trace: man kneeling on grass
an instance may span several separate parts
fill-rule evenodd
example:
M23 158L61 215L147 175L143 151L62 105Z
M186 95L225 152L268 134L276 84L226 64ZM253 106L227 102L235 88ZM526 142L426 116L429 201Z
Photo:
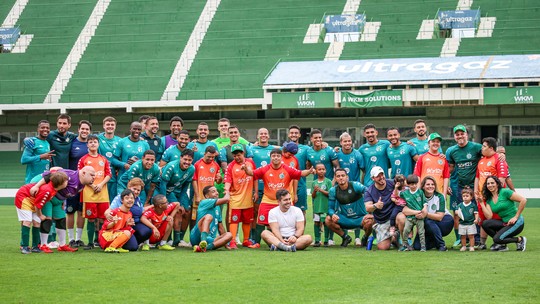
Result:
M270 210L268 217L268 219L270 230L266 230L262 232L261 237L270 247L270 251L277 251L277 250L294 252L297 250L302 250L306 248L311 244L313 238L309 235L304 235L305 220L301 209L292 205L292 199L290 194L286 189L281 189L276 192L276 198L278 202L278 206Z
M223 198L219 198L219 194L215 186L210 185L203 188L203 194L204 198L199 204L197 211L196 226L191 230L190 239L191 244L196 244L192 247L194 252L206 252L206 250L210 250L217 249L225 245L232 240L233 236L229 231L218 236L218 224L221 220L221 209L219 205L226 204L230 201L230 194L226 193Z

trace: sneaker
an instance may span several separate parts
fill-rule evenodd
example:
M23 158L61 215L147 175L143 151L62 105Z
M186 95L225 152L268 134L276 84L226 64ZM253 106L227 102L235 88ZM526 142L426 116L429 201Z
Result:
M95 248L100 248L100 245L98 241L95 241L93 244Z
M352 238L349 235L345 235L343 238L342 242L341 247L347 247L350 242L352 242Z
M460 250L462 252L466 251L467 249L467 247L466 246L462 246Z
M521 237L521 241L517 243L517 251L525 251L526 249L526 245L527 241L526 237L522 236Z
M30 248L31 247L25 246L24 246L20 248L21 253L24 254L31 254L32 252Z
M359 238L355 238L355 246L360 246L358 247L362 246L361 239Z
M183 240L182 240L178 243L178 247L189 248L191 247L191 244L190 244Z
M271 246L269 248L270 251L278 251L277 245L276 247L274 244L271 244Z
M94 244L92 243L87 243L89 244L85 245L83 249L86 250L92 250L94 248Z
M193 245L193 252L206 252L206 248L202 249L199 245L195 245L194 247Z
M82 240L78 240L76 241L77 247L84 247L85 245L85 244Z
M453 245L453 247L456 247L461 246L461 240L456 240Z
M149 251L150 249L150 248L149 244L144 243L141 248L141 251Z
M118 253L117 249L112 247L108 247L103 251L106 253Z
M421 246L420 252L421 251L422 252L426 252L426 247L425 246Z
M499 244L494 243L490 248L491 251L498 251L500 249L501 245Z
M437 250L442 251L448 251L447 247L444 245L438 248L440 249Z
M228 247L230 248L228 249L234 250L238 249L237 243L234 241L230 241Z
M409 251L409 247L407 245L403 244L401 248L400 247L399 251Z
M173 247L167 243L163 245L159 245L156 247L160 250L166 250L168 251L175 250L175 247Z
M499 250L497 251L501 252L505 252L509 250L507 246L505 245L500 245Z
M78 248L77 242L74 240L70 240L68 244L70 246L68 247L74 248Z
M38 247L40 246L35 246L31 248L31 252L34 253L40 253L42 252L40 248Z
M129 251L129 250L121 248L116 248L117 252L120 253L128 253Z
M40 244L40 248L43 253L53 253L53 251L45 244L41 245Z
M57 251L74 252L78 251L78 248L73 248L67 245L62 245L64 246L59 246L57 249Z
M362 247L366 247L368 242L368 237L365 235L364 235L361 240L361 242L360 246Z
M320 241L316 241L313 245L313 247L321 247L321 242Z
M329 240L328 242L328 246L334 246L335 244L336 243L332 240Z
M480 250L486 250L487 248L488 247L484 244L479 244L481 245L478 245L477 249Z
M323 245L325 247L329 247L329 242L324 242Z
M475 248L473 247L469 247L469 251L474 252L475 250Z
M204 240L199 243L199 247L203 250L206 251L207 245L208 247L208 244L206 240Z
M250 239L245 241L242 244L243 247L252 248L250 249L255 249L260 248L260 244L259 244L254 241Z
M56 241L52 241L54 242L49 242L51 243L47 244L47 247L51 249L55 249L59 247L59 243Z
M292 252L296 252L297 251L296 244L294 244L290 246L290 250L288 251Z

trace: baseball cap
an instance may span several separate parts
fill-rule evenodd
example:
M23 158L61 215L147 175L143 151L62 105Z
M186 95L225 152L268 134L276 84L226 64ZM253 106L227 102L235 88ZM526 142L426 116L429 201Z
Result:
M297 154L298 150L298 145L296 143L292 142L287 142L283 145L283 149L293 154Z
M380 173L384 173L384 171L381 167L377 166L376 166L372 168L370 172L371 177L377 177Z
M231 147L231 153L237 152L239 152L237 151L244 152L244 148L242 144L233 144Z
M438 133L434 132L435 133L431 133L429 136L429 141L431 141L435 139L440 139L438 140L442 141L442 138Z
M458 130L459 131L467 132L467 130L465 126L461 124L458 124L460 125L456 125L453 129L453 131L455 134Z

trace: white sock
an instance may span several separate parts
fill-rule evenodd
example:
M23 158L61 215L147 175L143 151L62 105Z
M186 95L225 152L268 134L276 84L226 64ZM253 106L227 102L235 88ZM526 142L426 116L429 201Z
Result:
M63 246L66 245L66 231L67 230L63 229L56 228L57 237L59 245L59 246Z
M160 241L160 246L162 246L166 244L166 241L162 241L164 240Z
M70 241L75 239L74 234L75 236L74 229L72 228L68 228L67 231L68 233L68 237ZM58 235L58 232L57 233Z
M144 241L144 244L150 245L149 240L145 240L147 241Z
M81 240L82 238L83 228L76 228L76 240Z
M42 246L43 245L47 245L47 242L49 234L47 233L40 233L40 238Z

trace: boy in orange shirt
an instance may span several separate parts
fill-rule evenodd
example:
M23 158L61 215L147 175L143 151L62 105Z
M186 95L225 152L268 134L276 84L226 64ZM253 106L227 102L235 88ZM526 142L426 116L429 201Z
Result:
M99 241L101 248L103 248L105 253L126 253L130 250L123 249L122 246L129 241L130 237L134 231L132 227L135 225L133 217L130 210L134 203L135 199L134 193L131 190L127 189L121 193L122 206L111 211L112 221L105 220L99 235Z

